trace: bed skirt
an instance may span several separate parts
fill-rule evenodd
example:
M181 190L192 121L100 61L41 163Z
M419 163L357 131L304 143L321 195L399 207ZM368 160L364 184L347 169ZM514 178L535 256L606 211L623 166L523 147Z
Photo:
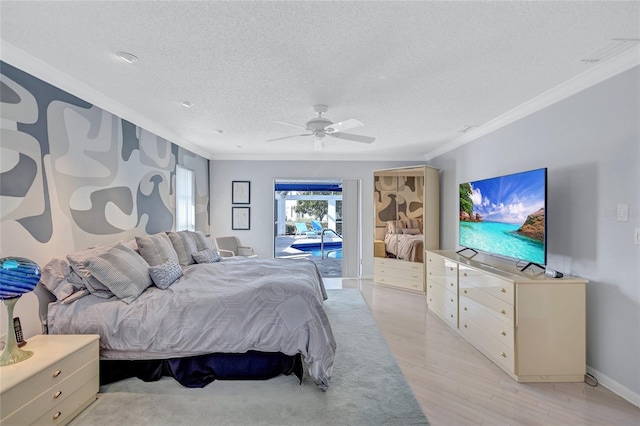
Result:
M217 353L180 358L153 360L100 360L100 386L128 378L135 377L147 382L160 380L164 376L172 377L185 387L194 388L201 388L215 380L265 380L282 374L289 375L293 373L302 382L303 370L301 354L290 356L279 352L273 353L253 351L249 351L245 353Z

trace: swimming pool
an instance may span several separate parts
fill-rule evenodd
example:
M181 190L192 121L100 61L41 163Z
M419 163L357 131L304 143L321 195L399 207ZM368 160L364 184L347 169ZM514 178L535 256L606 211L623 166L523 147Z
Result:
M325 257L341 259L342 257L342 241L335 241L333 242L324 242L324 251ZM321 257L322 253L320 243L294 243L289 247L302 251L309 253L313 256Z

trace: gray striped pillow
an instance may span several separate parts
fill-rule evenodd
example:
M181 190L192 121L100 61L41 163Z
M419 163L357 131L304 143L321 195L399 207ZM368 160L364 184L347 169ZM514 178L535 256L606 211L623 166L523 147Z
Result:
M197 247L197 251L201 251L206 249L210 249L212 248L207 238L202 231L185 231L188 232L194 239Z
M178 257L179 265L185 266L195 263L191 253L198 251L194 237L186 231L181 231L177 232L166 232Z
M170 259L173 259L179 262L178 256L168 236L164 233L158 233L153 235L137 236L135 237L138 248L141 255L150 266L155 266L163 263Z
M143 258L130 248L122 244L118 244L106 252L85 261L85 267L90 271L93 276L108 288L114 294L125 303L129 304L135 300L144 290L152 284L152 281L148 271L149 265Z

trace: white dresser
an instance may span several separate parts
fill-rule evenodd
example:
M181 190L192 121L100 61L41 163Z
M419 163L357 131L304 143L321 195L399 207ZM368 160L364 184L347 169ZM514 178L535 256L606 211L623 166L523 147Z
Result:
M99 335L37 335L28 339L24 349L35 353L29 359L15 364L0 367L0 422L1 426L20 425L64 425L94 401L99 387Z
M397 259L374 257L374 280L376 283L424 293L424 264L416 262L408 262Z
M586 371L586 307L585 294L586 280L573 277L558 279L546 277L541 270L521 272L514 264L480 256L483 262L467 258L450 251L427 251L427 302L431 310L445 321L470 343L518 382L583 382ZM455 322L456 311L459 315Z
M431 257L427 256L427 302L430 309L443 320L456 330L458 326L458 264L448 259L432 254Z

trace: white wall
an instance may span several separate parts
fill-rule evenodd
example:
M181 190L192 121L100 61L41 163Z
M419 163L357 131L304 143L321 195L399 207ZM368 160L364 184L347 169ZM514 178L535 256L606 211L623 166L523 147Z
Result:
M345 179L349 178L362 179L362 253L363 259L362 270L364 276L373 276L373 170L413 165L417 163L398 162L296 161L218 161L212 160L210 165L211 211L211 236L236 235L242 243L253 247L260 257L273 257L274 210L273 206L274 200L273 185L274 179L307 178ZM251 230L231 230L231 184L233 180L251 180Z
M634 230L640 226L640 66L629 70L468 144L433 159L429 164L441 169L441 247L448 249L457 248L458 183L542 167L548 167L548 263L551 268L588 279L587 292L587 364L603 384L635 403L640 405L640 245L634 245ZM629 204L630 216L628 222L617 222L615 212L619 203Z

